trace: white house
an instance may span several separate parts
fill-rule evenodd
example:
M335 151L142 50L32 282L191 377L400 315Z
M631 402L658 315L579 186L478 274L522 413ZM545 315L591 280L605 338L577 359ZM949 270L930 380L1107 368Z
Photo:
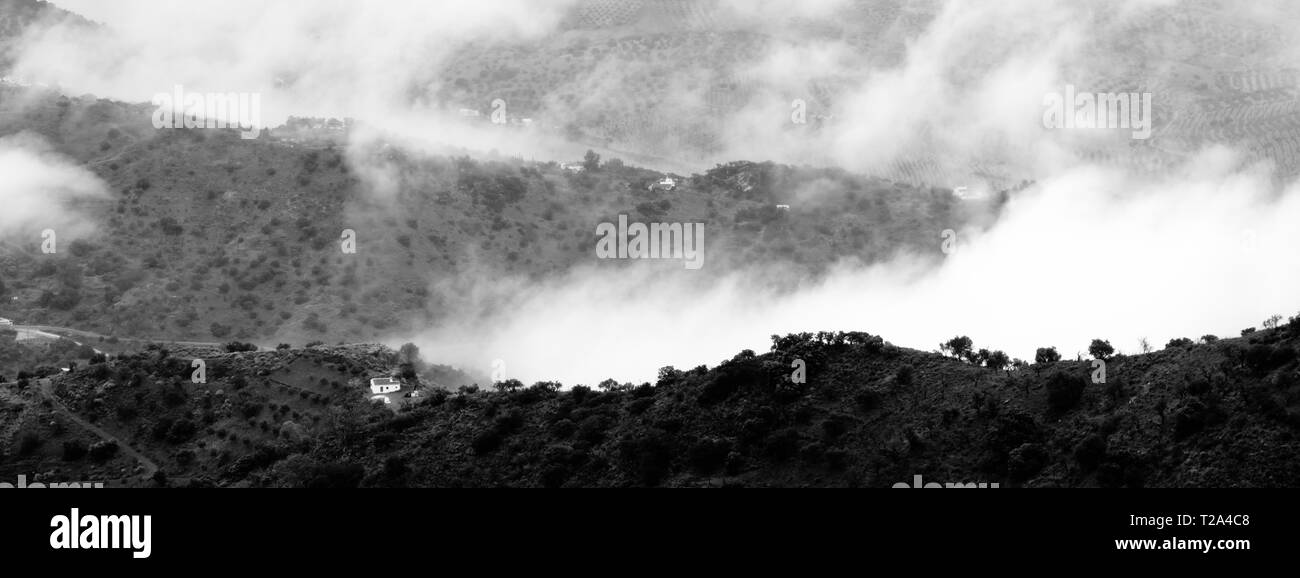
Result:
M401 390L401 382L392 378L375 378L370 381L370 386L373 394L378 395L393 393Z
M11 320L3 318L0 318L0 326L13 326L14 324Z
M778 210L788 211L790 210L790 206L788 205L775 205Z
M649 191L657 190L672 191L676 189L677 185L677 181L670 177L666 177L650 186Z
M983 200L987 195L983 188L977 190L973 190L969 187L963 187L956 187L953 192L955 196L962 200L966 201Z

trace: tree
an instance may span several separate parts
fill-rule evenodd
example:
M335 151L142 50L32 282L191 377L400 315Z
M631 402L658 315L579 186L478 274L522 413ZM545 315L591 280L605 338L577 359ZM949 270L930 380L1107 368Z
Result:
M1040 364L1055 363L1061 361L1061 356L1055 347L1050 347L1046 348L1039 348L1036 353L1035 360L1035 364Z
M1140 339L1140 348L1143 354L1150 353L1153 349L1146 337Z
M1094 339L1089 347L1089 352L1095 359L1102 360L1106 360L1114 355L1115 351L1112 345L1107 341L1099 339Z
M1284 318L1280 315L1273 315L1263 322L1263 325L1266 329L1271 330L1276 329Z
M991 369L1002 370L1011 365L1011 361L1008 355L1004 352L999 350L1000 351L994 351L987 357L986 365Z
M1185 347L1191 347L1194 343L1191 339L1187 338L1177 338L1169 341L1166 347L1168 349L1178 348Z
M525 387L523 383L517 379L509 379L507 380L495 383L494 386L499 392L507 392L505 391L514 392L519 390Z
M592 172L597 171L600 167L600 162L601 156L592 150L588 150L584 158L583 166L586 171Z
M419 347L412 343L407 343L402 345L399 350L400 362L404 364L417 365L421 360Z
M250 343L245 343L237 341L232 341L224 345L225 351L233 353L244 352L254 352L259 350L257 345Z
M941 350L955 357L960 358L966 358L970 354L973 347L973 341L968 336L960 336L952 339L945 343L941 344Z
M656 383L658 385L669 385L675 382L679 377L681 373L672 366L666 366L659 370Z

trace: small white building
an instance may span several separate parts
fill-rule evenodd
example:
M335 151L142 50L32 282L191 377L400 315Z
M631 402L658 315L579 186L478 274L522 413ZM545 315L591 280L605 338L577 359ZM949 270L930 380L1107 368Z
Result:
M392 405L392 400L386 396L382 395L376 395L371 398L372 402L378 401L382 402L386 405Z
M784 211L789 211L791 206L787 205L776 205L776 209Z
M14 324L11 320L3 318L0 318L0 326L13 326Z
M378 396L398 392L401 388L401 382L392 378L375 378L370 381L370 386L372 393Z
M666 177L650 186L648 190L655 191L653 190L674 191L677 187L677 183L676 179L670 177Z
M973 190L972 188L963 186L964 187L958 187L953 190L954 195L959 199L965 201L972 201L985 199L987 195L986 191L982 188Z

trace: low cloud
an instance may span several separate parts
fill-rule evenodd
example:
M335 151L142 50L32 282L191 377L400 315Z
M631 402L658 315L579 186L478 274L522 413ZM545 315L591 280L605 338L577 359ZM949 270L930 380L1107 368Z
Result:
M1119 350L1136 353L1143 338L1158 346L1175 337L1229 336L1274 314L1295 314L1300 277L1293 249L1300 245L1300 187L1276 188L1267 167L1243 165L1234 154L1218 148L1199 155L1175 179L1147 180L1112 169L1083 166L1060 173L1015 197L1004 210L997 225L986 233L959 231L957 252L935 266L932 256L911 256L868 267L844 265L815 285L790 292L765 287L744 271L707 285L681 269L661 266L580 270L542 285L484 280L474 302L463 303L459 315L413 339L424 351L437 352L439 359L487 373L493 359L505 360L507 377L533 381L556 378L568 384L595 384L607 378L636 382L653 380L658 367L713 365L746 348L767 351L771 335L803 331L869 331L905 347L937 351L939 343L959 334L970 335L978 345L1032 360L1036 347L1055 346L1068 357L1085 352L1092 338L1109 339ZM502 287L493 299L481 298L490 286ZM935 231L935 254L939 254L940 231Z
M53 230L59 239L71 239L91 233L95 226L77 207L78 202L108 198L107 187L97 176L54 151L42 140L29 134L0 138L0 206L0 236L9 241L39 243L43 230Z

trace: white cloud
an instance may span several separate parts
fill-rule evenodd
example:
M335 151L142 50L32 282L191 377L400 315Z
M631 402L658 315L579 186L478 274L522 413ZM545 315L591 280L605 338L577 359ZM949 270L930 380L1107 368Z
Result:
M11 241L39 243L42 232L48 229L55 231L60 242L87 234L93 230L93 224L79 212L74 203L80 201L107 198L106 186L94 174L53 152L38 138L25 135L0 138L0 207L0 236Z

